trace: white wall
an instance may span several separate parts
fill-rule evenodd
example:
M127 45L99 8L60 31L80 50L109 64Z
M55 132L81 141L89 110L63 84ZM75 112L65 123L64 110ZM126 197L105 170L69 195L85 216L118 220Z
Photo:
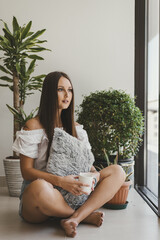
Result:
M46 28L47 30L42 38L48 40L48 43L44 45L53 51L43 53L45 61L39 62L35 74L48 73L57 70L61 70L67 73L71 78L75 89L76 101L76 105L80 104L82 100L82 95L87 94L93 91L111 88L127 90L125 91L133 96L134 90L134 0L41 0L16 0L12 1L8 0L0 0L0 16L10 27L13 16L16 16L20 25L27 23L31 20L33 21L33 29L34 31ZM12 116L6 107L6 103L12 105L12 93L6 88L0 88L0 175L4 175L2 159L12 153L11 147L12 145ZM26 105L27 112L39 105L39 92L33 96L28 98ZM0 35L3 32L0 30ZM2 22L0 26L2 29Z

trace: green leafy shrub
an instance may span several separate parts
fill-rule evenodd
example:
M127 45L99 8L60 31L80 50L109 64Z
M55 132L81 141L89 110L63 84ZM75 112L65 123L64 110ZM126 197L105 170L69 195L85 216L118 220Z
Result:
M97 91L92 93L91 92L89 96L85 96L77 111L76 112L78 117L77 121L83 125L87 132L89 137L93 152L96 158L104 159L103 149L105 149L108 156L118 153L118 159L124 159L129 158L136 155L139 149L140 145L142 141L142 137L144 129L144 119L140 110L135 104L135 100L123 91L111 89L107 91Z

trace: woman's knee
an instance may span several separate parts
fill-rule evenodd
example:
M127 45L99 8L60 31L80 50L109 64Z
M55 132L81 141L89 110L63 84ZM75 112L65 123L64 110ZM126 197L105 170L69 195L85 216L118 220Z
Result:
M115 165L111 165L107 167L100 171L100 174L102 178L107 177L111 175L113 175L117 178L122 179L122 181L125 181L126 176L125 172L121 166L117 164L113 164Z
M39 189L47 189L45 188L53 189L53 185L45 180L43 179L36 179L38 180L34 180L32 183L32 187L33 186Z
M36 179L38 180L34 180L26 189L24 193L24 195L28 195L28 194L34 198L35 199L39 198L39 197L41 193L45 194L53 189L53 188L52 184L51 184L46 181L42 179Z
M120 165L116 164L117 165L113 165L113 172L118 176L124 181L125 181L126 175L125 171L123 169Z
M42 179L37 179L28 185L23 194L22 201L22 212L23 218L27 221L31 223L39 223L44 221L48 219L48 216L43 213L40 209L39 206L42 205L43 199L45 195L46 198L47 193L53 188L51 184Z

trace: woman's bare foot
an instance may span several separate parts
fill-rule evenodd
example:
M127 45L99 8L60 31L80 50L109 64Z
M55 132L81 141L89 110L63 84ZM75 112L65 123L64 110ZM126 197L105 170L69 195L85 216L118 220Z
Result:
M77 232L76 231L78 224L78 223L75 218L67 218L69 219L65 219L61 220L61 225L65 232L67 236L71 237L75 237ZM92 213L81 222L91 224L98 226L96 227L100 227L102 225L104 218L104 213L102 212L94 212Z
M94 212L92 213L81 222L86 223L87 223L95 225L98 227L100 227L102 225L104 218L104 213L102 212Z
M78 225L78 224L75 220L71 219L65 219L61 220L61 225L65 232L67 236L71 237L75 237L77 232L76 233L76 229Z

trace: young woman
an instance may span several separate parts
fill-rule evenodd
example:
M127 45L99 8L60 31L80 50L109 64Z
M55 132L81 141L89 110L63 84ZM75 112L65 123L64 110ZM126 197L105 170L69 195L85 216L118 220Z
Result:
M47 75L44 81L42 91L38 115L34 118L28 121L21 131L17 132L17 136L13 146L13 150L20 153L20 158L21 170L24 181L22 187L20 206L20 214L23 218L25 220L31 223L40 223L54 216L61 219L60 223L67 236L74 237L76 234L76 229L79 223L82 222L93 224L99 227L102 224L104 215L103 212L94 212L105 203L111 199L121 186L125 179L125 174L121 167L117 165L110 166L104 169L99 172L92 166L90 170L97 182L96 188L92 187L92 193L84 203L77 209L72 209L67 203L59 191L55 187L59 187L77 196L85 194L81 187L86 185L76 180L76 176L72 175L64 176L57 176L46 172L46 166L53 137L55 127L62 128L68 133L81 141L84 141L87 147L91 149L86 132L83 127L74 121L74 93L72 84L68 76L62 72L52 72Z

